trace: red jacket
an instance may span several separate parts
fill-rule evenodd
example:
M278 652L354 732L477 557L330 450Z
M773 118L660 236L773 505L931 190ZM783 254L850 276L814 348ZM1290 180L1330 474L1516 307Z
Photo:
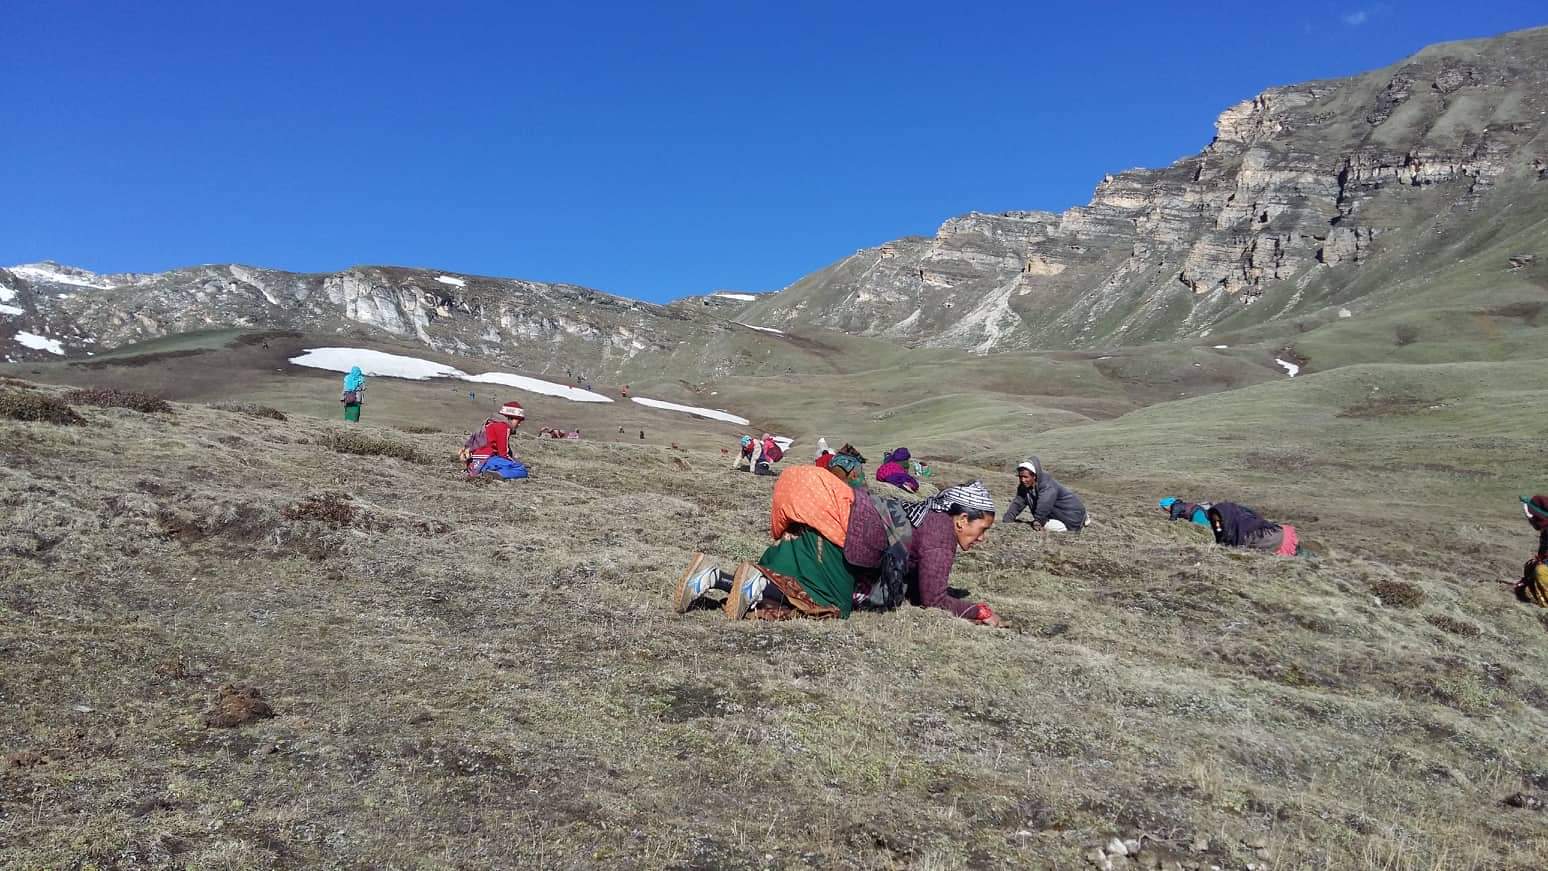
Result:
M473 459L485 459L494 456L511 459L509 443L510 427L503 419L495 418L486 422L484 429L488 443L487 446L472 453Z

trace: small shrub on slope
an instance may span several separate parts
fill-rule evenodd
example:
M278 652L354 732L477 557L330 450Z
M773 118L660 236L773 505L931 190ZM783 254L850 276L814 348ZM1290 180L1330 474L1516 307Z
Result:
M51 396L20 391L9 390L0 392L0 417L22 421L43 422L65 425L78 425L86 422L67 403Z
M428 464L428 460L412 446L358 432L349 431L332 433L325 437L324 443L336 452L366 456L383 456L420 464Z
M281 421L287 421L287 417L283 412L271 407L254 403L220 402L209 405L213 409L243 414L250 416Z
M1415 608L1424 601L1425 594L1419 587L1405 582L1393 580L1381 580L1371 584L1371 591L1385 606L1401 608Z
M89 388L73 390L66 394L65 399L69 402L103 407L124 408L144 413L171 413L174 408L163 398L153 394L134 391L125 391L109 388Z

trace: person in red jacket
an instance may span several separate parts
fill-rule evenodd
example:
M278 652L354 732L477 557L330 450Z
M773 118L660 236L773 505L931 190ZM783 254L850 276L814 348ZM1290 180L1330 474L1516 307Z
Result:
M527 470L524 465L516 461L510 443L510 436L520 427L526 416L523 407L515 401L507 403L500 408L498 417L489 418L480 431L475 433L469 440L462 453L470 476L492 473L504 478L527 478Z

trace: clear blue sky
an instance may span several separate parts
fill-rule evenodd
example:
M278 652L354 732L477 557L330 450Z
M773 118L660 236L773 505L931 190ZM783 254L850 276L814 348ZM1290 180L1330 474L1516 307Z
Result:
M101 271L145 271L228 260L310 272L367 262L580 283L654 301L720 288L772 290L864 246L934 230L944 218L971 210L1060 209L1085 201L1104 172L1168 163L1207 144L1217 112L1267 86L1383 67L1430 43L1548 23L1543 2L1426 2L1122 4L782 2L474 3L152 3L7 0L0 17L0 265L49 258Z

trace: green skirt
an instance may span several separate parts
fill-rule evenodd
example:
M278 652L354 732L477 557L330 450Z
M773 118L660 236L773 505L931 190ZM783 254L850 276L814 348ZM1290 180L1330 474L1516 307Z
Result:
M344 419L347 421L356 422L360 420L361 408L360 404L344 405Z
M841 617L848 618L852 607L855 580L845 561L842 549L810 529L806 529L795 540L776 543L768 548L758 560L758 565L795 579L816 603L837 608Z

